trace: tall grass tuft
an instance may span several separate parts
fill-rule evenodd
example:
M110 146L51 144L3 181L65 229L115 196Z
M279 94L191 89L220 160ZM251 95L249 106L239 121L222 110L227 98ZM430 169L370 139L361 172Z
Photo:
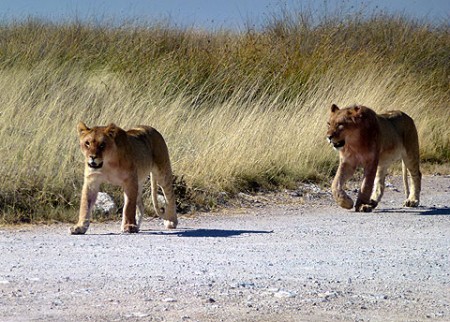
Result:
M234 193L244 189L290 187L303 180L328 180L337 167L337 156L325 142L326 122L330 104L347 105L360 102L377 110L402 109L414 118L418 127L423 161L444 164L450 162L450 115L449 111L450 31L448 23L432 26L405 18L375 14L371 17L322 18L317 24L305 13L285 14L272 17L260 31L249 29L243 32L219 31L211 32L174 28L168 24L114 27L74 23L56 24L34 20L0 25L0 38L0 222L34 222L44 220L71 220L78 206L83 174L83 158L79 151L75 126L81 120L92 126L114 122L125 128L140 124L152 125L160 131L168 142L175 174L183 179L190 190L210 195L223 191Z

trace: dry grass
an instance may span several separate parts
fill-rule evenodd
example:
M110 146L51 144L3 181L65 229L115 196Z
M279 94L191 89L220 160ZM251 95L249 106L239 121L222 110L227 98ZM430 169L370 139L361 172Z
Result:
M59 26L33 21L0 27L0 98L1 102L0 205L4 222L50 220L68 220L77 207L82 179L82 156L78 150L75 126L80 119L91 125L114 123L126 128L139 124L152 125L163 133L168 143L175 174L183 177L189 188L211 194L221 191L233 192L256 187L294 186L299 180L328 180L337 165L337 156L325 143L326 120L330 103L341 105L361 103L380 111L388 109L403 109L415 119L419 130L422 160L444 164L450 162L450 127L449 98L450 38L448 26L431 27L399 18L374 16L372 20L324 21L317 26L310 23L302 16L286 16L272 20L262 31L237 34L229 32L208 33L174 29L168 26L110 28L73 24Z

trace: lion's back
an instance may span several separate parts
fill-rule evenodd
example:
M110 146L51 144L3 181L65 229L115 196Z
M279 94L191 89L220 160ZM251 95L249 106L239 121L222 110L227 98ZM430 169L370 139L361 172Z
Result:
M390 129L394 130L400 138L404 141L417 140L417 130L415 124L413 120L409 115L404 112L397 110L393 111L389 111L379 115L379 119L380 123L381 131L385 133L385 135L389 135Z
M145 164L149 164L161 166L165 166L170 163L167 145L162 135L154 127L143 125L141 125L128 130L127 131L128 140L133 150L133 156L138 163Z

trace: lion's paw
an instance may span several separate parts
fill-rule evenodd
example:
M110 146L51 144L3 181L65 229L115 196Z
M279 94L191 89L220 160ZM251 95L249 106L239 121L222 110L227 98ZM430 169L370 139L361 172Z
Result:
M127 224L123 226L121 230L123 234L124 233L138 233L139 231L139 227L137 225L133 224Z
M418 207L419 205L419 201L417 200L410 200L408 199L404 201L403 206L406 207Z
M355 208L356 212L372 212L374 208L371 204L362 204L356 207Z
M166 229L175 229L177 227L178 221L176 220L174 221L164 220L164 225Z
M352 209L353 207L353 201L350 197L346 196L346 198L341 198L337 201L340 207L347 209Z
M69 228L69 233L73 235L78 235L85 234L87 230L87 228L83 226L73 226Z
M372 207L373 209L377 207L378 203L376 200L371 199L369 203Z

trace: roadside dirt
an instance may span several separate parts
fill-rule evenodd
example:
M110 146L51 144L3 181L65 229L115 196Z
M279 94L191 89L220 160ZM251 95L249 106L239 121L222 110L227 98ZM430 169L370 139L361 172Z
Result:
M267 202L267 197L242 195L243 203L250 208L181 217L178 230L165 231L160 220L148 220L143 223L141 234L120 235L120 223L93 223L85 236L68 235L69 224L10 227L0 228L0 321L428 321L450 321L450 176L428 176L423 179L422 207L415 209L402 208L403 194L400 178L392 178L382 202L374 213L357 213L338 208L330 198L329 192L318 189L285 192Z

